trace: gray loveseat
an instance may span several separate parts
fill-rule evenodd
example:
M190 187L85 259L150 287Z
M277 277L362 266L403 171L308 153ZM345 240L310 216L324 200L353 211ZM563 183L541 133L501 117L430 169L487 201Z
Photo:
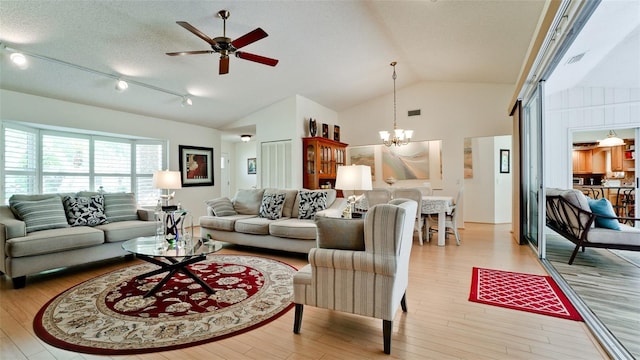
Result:
M343 198L337 198L335 189L309 190L248 189L238 191L232 199L222 198L206 201L208 215L199 218L201 236L205 238L210 237L216 240L242 245L301 253L308 253L310 249L316 247L316 226L314 220L316 216L340 217L347 201Z
M12 278L14 288L25 287L26 276L43 271L127 255L130 254L121 248L122 241L142 236L153 236L155 232L154 211L138 209L134 193L122 193L100 194L93 192L73 194L16 195L10 198L9 205L0 205L0 254L1 258L0 271Z

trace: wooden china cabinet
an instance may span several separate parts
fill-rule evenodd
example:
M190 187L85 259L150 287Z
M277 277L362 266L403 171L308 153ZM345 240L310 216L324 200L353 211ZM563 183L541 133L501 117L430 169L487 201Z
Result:
M323 187L329 186L334 189L337 173L337 167L346 164L346 150L347 144L321 137L307 137L303 139L303 186L307 189L319 189Z

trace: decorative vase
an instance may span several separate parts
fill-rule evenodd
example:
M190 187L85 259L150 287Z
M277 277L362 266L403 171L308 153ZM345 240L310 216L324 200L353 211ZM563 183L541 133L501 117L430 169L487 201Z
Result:
M315 137L317 133L317 121L311 118L309 120L309 129L310 135L311 137Z

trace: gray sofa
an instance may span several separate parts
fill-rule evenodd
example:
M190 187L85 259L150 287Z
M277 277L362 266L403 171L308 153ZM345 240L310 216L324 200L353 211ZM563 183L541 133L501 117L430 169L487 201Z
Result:
M308 253L310 249L316 247L316 226L314 220L316 216L340 217L347 201L343 198L337 198L335 189L309 190L249 189L238 191L233 199L221 198L206 201L208 215L199 218L201 237L242 245L300 253ZM281 201L275 201L276 206L269 206L267 199L275 197L277 193ZM274 217L260 211L267 208L276 208ZM325 198L323 205L321 197ZM314 201L311 197L317 197Z
M27 275L49 270L127 255L130 254L120 247L123 241L137 237L155 235L155 219L153 210L138 209L134 194L126 193L99 194L92 192L73 194L15 195L10 198L9 205L0 205L0 271L12 278L14 288L20 288L25 286ZM100 212L100 201L103 201L103 212Z

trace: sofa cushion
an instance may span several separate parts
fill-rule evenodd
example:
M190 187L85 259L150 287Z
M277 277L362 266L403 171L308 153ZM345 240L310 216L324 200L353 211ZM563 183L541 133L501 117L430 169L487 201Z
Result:
M315 221L317 228L317 246L320 248L352 250L360 251L365 249L364 240L364 219L348 219L325 217L317 217Z
M239 215L234 215L222 217L210 216L203 216L199 218L199 223L200 227L211 229L226 231L235 231L235 222L240 219L244 219L256 217L256 215L241 215L237 214Z
M48 229L65 228L69 227L62 202L60 196L52 196L43 199L30 201L31 200L17 200L12 196L10 199L10 205L12 210L17 216L21 220L25 222L26 230L27 233Z
M11 257L22 257L59 252L75 249L84 248L99 245L104 243L104 235L102 231L87 226L81 227L68 227L66 228L50 229L30 233L23 237L19 237L7 240L5 248L6 256Z
M640 228L636 228L625 224L620 224L620 231L615 231L607 228L597 227L590 229L588 233L587 240L594 243L613 244L624 244L634 246L640 246Z
M311 219L315 216L316 212L326 209L327 205L327 192L323 191L314 191L302 190L299 192L299 196L298 219Z
M233 204L228 197L222 197L220 198L205 201L206 205L210 207L212 211L215 216L225 216L238 215L234 208Z
M239 189L234 197L233 202L234 209L238 214L249 215L258 215L264 192L264 189Z
M262 200L259 213L259 216L265 218L269 219L274 220L278 219L282 217L282 212L284 204L285 196L286 194L283 192L273 192L265 191Z
M599 215L610 217L616 217L616 215L612 205L609 200L604 198L597 200L587 198L591 210L594 214ZM595 223L596 227L606 228L616 230L620 230L620 223L615 219L609 219L598 216L595 219Z
M104 232L104 242L110 243L115 242L120 242L138 237L155 236L156 230L156 225L154 221L127 220L129 221L119 221L96 226L95 229L98 229Z
M235 221L234 229L236 232L243 233L262 235L269 235L269 225L274 222L283 221L282 219L278 220L273 220L265 218L257 217L252 217L245 219L239 219Z
M70 226L95 226L108 222L104 210L104 198L101 194L88 197L78 196L80 197L68 196L63 197L63 203L67 220Z
M114 222L132 220L138 220L137 209L137 204L135 194L131 193L108 193L103 195L105 202L105 212L108 222Z
M269 233L274 236L297 239L308 240L316 240L316 226L313 220L294 219L288 218L280 221L276 221L269 224Z

